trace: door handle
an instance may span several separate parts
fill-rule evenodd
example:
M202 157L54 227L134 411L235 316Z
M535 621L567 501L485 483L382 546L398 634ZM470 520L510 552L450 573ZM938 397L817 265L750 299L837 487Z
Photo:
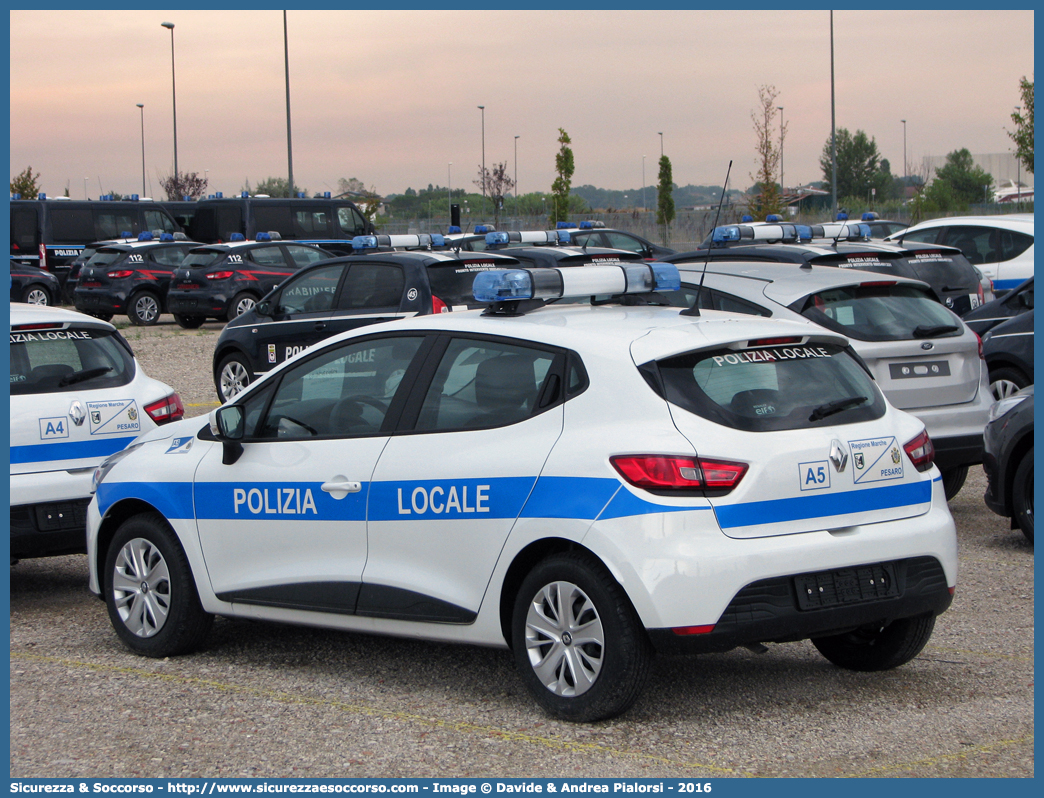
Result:
M356 481L351 481L346 478L338 475L331 480L322 484L320 489L329 494L336 500L340 500L346 497L350 493L356 493L361 491L361 483Z
M325 329L326 325L326 323L321 321L317 321L314 326L314 329L318 331Z

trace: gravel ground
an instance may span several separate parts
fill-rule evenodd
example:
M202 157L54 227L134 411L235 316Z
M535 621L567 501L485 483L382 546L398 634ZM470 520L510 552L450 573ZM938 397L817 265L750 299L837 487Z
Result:
M952 609L938 619L933 639L919 657L902 668L879 674L852 673L833 667L807 642L776 645L760 656L743 649L719 655L657 659L646 691L627 715L609 722L576 726L549 720L528 697L506 651L218 619L203 653L159 661L132 656L117 640L101 603L86 590L87 568L84 556L24 561L11 569L11 652L10 771L12 778L109 777L632 777L693 779L744 777L1025 777L1034 776L1033 547L981 503L986 479L977 467L952 505L958 528L961 572ZM220 324L184 332L165 317L157 328L124 330L147 372L177 388L190 415L202 415L217 405L209 364Z

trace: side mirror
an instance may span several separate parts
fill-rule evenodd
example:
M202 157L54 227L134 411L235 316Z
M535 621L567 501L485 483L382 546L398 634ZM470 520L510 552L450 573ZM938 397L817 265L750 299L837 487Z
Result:
M222 442L223 448L222 463L226 465L234 464L239 458L243 452L241 441L244 435L245 419L242 407L234 405L218 408L210 413L209 418L210 430L217 439Z
M1034 307L1034 294L1032 290L1021 292L1018 297L1019 302L1025 309L1032 310Z
M271 312L272 304L270 300L262 300L255 305L254 310L258 315L266 317L271 317L272 313Z

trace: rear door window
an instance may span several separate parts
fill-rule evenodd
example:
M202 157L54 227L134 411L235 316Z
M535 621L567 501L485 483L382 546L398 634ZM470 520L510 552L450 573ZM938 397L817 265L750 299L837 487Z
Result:
M405 285L405 279L402 268L397 265L380 263L352 263L337 303L338 310L356 311L398 308L401 302Z
M95 210L95 235L91 238L95 240L116 239L126 232L131 232L134 236L142 230L138 212L134 210Z
M265 246L252 249L245 253L249 259L260 266L282 268L286 269L287 265L286 260L280 247L276 246Z
M145 228L151 231L156 230L172 233L177 229L173 220L165 213L157 209L143 209L143 215L145 222Z
M324 208L313 207L313 208L294 209L293 218L295 235L299 238L329 238L329 225L330 219L328 211Z
M870 420L881 417L885 411L884 399L871 378L846 349L835 344L815 343L759 346L751 342L747 348L730 348L690 353L665 359L656 364L663 381L667 401L713 422L748 431L786 430Z
M342 263L315 268L288 281L281 291L278 300L277 313L289 315L327 311L333 307L334 299L346 265Z
M31 252L34 254L39 245L38 222L38 215L35 208L13 208L11 214L11 238L12 250L18 249Z

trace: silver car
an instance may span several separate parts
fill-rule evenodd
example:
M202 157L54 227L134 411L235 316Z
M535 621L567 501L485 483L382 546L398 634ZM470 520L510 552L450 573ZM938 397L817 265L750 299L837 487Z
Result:
M703 263L679 264L682 289L667 296L673 305L692 307L702 279L699 308L784 318L801 318L847 336L891 403L923 420L933 441L948 500L957 494L964 483L969 466L982 462L983 431L993 399L990 389L980 339L956 315L934 298L929 287L920 281L849 269L790 264L729 262L709 263L704 274Z

